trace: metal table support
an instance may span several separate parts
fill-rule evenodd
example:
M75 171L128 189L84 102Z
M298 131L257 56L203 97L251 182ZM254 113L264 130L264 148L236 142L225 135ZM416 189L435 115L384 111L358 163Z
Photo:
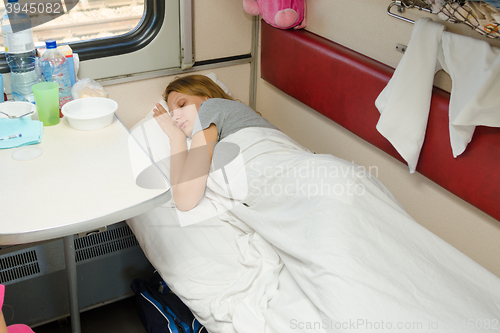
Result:
M71 235L64 237L64 243L65 259L68 289L70 312L71 328L73 333L81 333L80 316L78 299L77 278L76 261L76 257L74 245L74 235Z

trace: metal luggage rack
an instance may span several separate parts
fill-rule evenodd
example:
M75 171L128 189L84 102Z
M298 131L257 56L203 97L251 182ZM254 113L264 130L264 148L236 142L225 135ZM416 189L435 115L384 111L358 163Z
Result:
M425 11L429 13L437 14L440 19L454 23L461 24L465 24L480 34L489 38L500 38L500 23L492 22L484 26L482 26L473 10L465 0L431 0L427 1L421 0L393 0L386 12L392 17L394 17L413 24L415 21L394 13L390 10L395 6L397 7L397 11L401 14L407 9L412 9L414 8ZM437 10L431 5L435 2L442 3L442 7Z

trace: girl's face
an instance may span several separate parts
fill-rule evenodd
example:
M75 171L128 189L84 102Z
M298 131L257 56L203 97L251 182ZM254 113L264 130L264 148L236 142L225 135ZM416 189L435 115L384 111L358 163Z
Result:
M187 137L191 137L193 129L199 108L202 102L208 99L208 97L204 97L188 95L173 91L168 95L167 104L170 111L170 114L176 125Z

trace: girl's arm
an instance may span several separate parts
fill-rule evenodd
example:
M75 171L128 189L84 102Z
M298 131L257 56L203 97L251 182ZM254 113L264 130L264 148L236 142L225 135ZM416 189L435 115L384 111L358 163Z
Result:
M154 112L154 116L159 125L169 137L170 141L171 154L170 161L170 182L172 186L172 193L174 201L178 209L182 211L186 211L195 207L204 194L214 148L218 137L218 130L214 124L210 125L207 129L196 133L192 138L190 150L187 150L186 136L177 126L161 105L157 104Z
M172 193L174 201L178 209L182 211L186 211L194 208L200 200L204 194L209 171L212 159L213 149L217 143L218 133L217 127L213 124L208 128L193 135L189 152L187 151L186 138L183 134L170 137L171 152L170 169L170 179L172 186Z

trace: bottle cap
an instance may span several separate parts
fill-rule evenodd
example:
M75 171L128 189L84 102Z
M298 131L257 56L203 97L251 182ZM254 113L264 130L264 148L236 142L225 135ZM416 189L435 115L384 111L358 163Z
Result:
M57 48L57 44L55 40L48 40L44 43L46 43L46 48L49 49L53 49Z

